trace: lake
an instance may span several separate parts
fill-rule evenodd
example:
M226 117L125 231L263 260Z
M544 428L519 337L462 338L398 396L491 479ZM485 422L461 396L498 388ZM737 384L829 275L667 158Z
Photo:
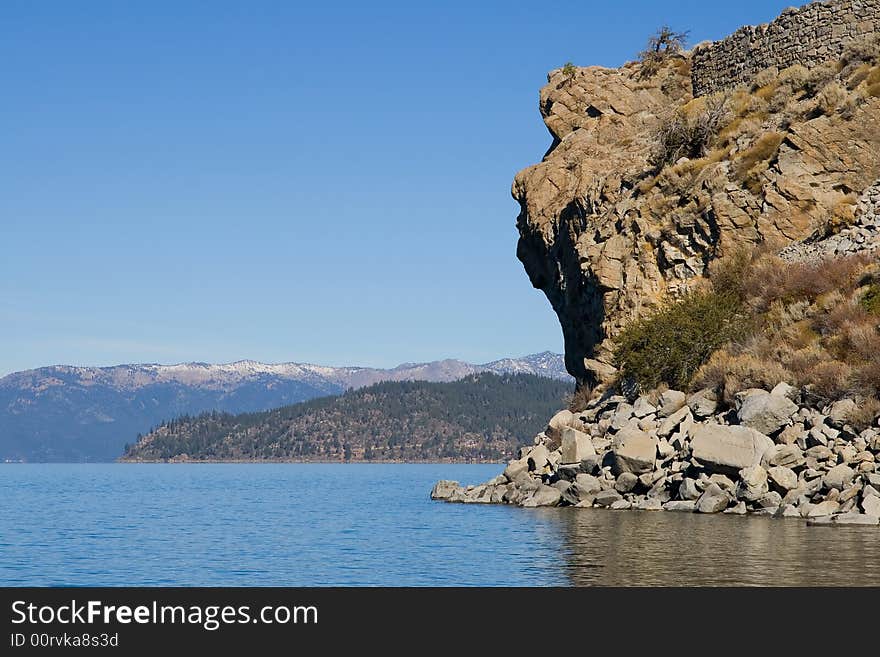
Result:
M259 464L195 464L165 465L113 464L0 465L0 585L362 586L383 585L444 586L448 585L517 586L574 585L880 585L880 530L876 527L807 527L804 521L655 512L558 509L522 509L503 506L456 505L430 501L429 488L441 477L477 484L500 472L499 465Z

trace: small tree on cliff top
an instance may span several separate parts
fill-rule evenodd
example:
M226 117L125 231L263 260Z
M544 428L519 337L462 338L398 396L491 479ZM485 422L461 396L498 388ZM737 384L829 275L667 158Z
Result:
M647 46L639 55L639 60L642 64L643 75L647 77L655 74L659 69L664 61L670 56L681 52L686 45L690 31L676 32L664 24L654 35L649 38Z

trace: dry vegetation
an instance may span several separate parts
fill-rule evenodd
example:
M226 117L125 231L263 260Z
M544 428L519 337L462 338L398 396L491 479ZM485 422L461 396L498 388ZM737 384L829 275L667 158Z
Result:
M743 310L751 321L751 328L739 339L718 350L696 374L692 382L693 387L714 387L729 399L734 392L750 387L766 387L784 380L803 388L819 401L831 401L845 397L872 398L880 394L880 311L877 296L880 269L875 259L859 256L833 259L814 264L790 264L770 255L757 255L744 261L749 262L732 290L741 300Z
M672 109L662 121L655 136L656 148L649 161L655 170L638 187L643 194L659 186L667 196L684 192L703 176L712 176L713 166L730 166L737 180L757 197L763 192L763 174L773 165L788 128L792 123L824 116L833 122L850 120L861 105L875 97L880 97L880 36L852 44L840 60L810 69L797 65L784 70L768 69L759 74L751 84L726 93L695 99L680 107ZM832 230L847 223L844 210L828 224Z
M880 280L880 265L875 257L859 256L832 259L815 264L789 264L775 256L758 252L748 255L742 253L715 264L711 278L712 289L684 299L626 329L618 339L618 364L624 376L635 380L645 389L664 384L680 388L715 388L723 400L732 405L735 393L748 388L770 389L782 380L797 386L816 402L825 403L846 397L858 398L861 417L852 419L853 424L870 424L880 411Z

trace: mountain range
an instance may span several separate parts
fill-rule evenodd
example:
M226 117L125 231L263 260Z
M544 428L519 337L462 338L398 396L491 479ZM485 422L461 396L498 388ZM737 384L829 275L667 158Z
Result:
M53 366L13 373L0 379L0 461L58 462L63 461L111 461L120 456L126 443L131 443L164 420L211 411L238 413L261 411L363 387L384 381L414 381L447 382L484 372L500 374L529 374L569 381L562 355L545 352L517 358L507 358L479 365L452 359L423 363L406 363L390 369L359 367L334 367L297 363L268 364L245 360L227 364L186 363L174 365L142 364L99 367Z

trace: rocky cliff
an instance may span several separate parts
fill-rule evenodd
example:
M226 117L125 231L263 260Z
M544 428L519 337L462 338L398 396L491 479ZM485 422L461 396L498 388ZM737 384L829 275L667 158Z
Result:
M643 316L704 283L710 263L741 250L769 246L776 250L813 236L824 237L854 222L860 197L880 178L880 84L876 43L868 32L863 40L853 42L839 55L829 50L828 62L762 70L741 86L694 99L690 52L670 54L653 74L636 61L618 69L566 67L552 71L540 95L540 112L554 141L541 162L518 173L511 189L520 204L518 254L534 286L545 293L558 316L564 333L567 370L583 384L593 385L613 377L612 340L634 318ZM874 3L856 6L864 25L877 18ZM684 132L683 148L670 148L675 131Z

